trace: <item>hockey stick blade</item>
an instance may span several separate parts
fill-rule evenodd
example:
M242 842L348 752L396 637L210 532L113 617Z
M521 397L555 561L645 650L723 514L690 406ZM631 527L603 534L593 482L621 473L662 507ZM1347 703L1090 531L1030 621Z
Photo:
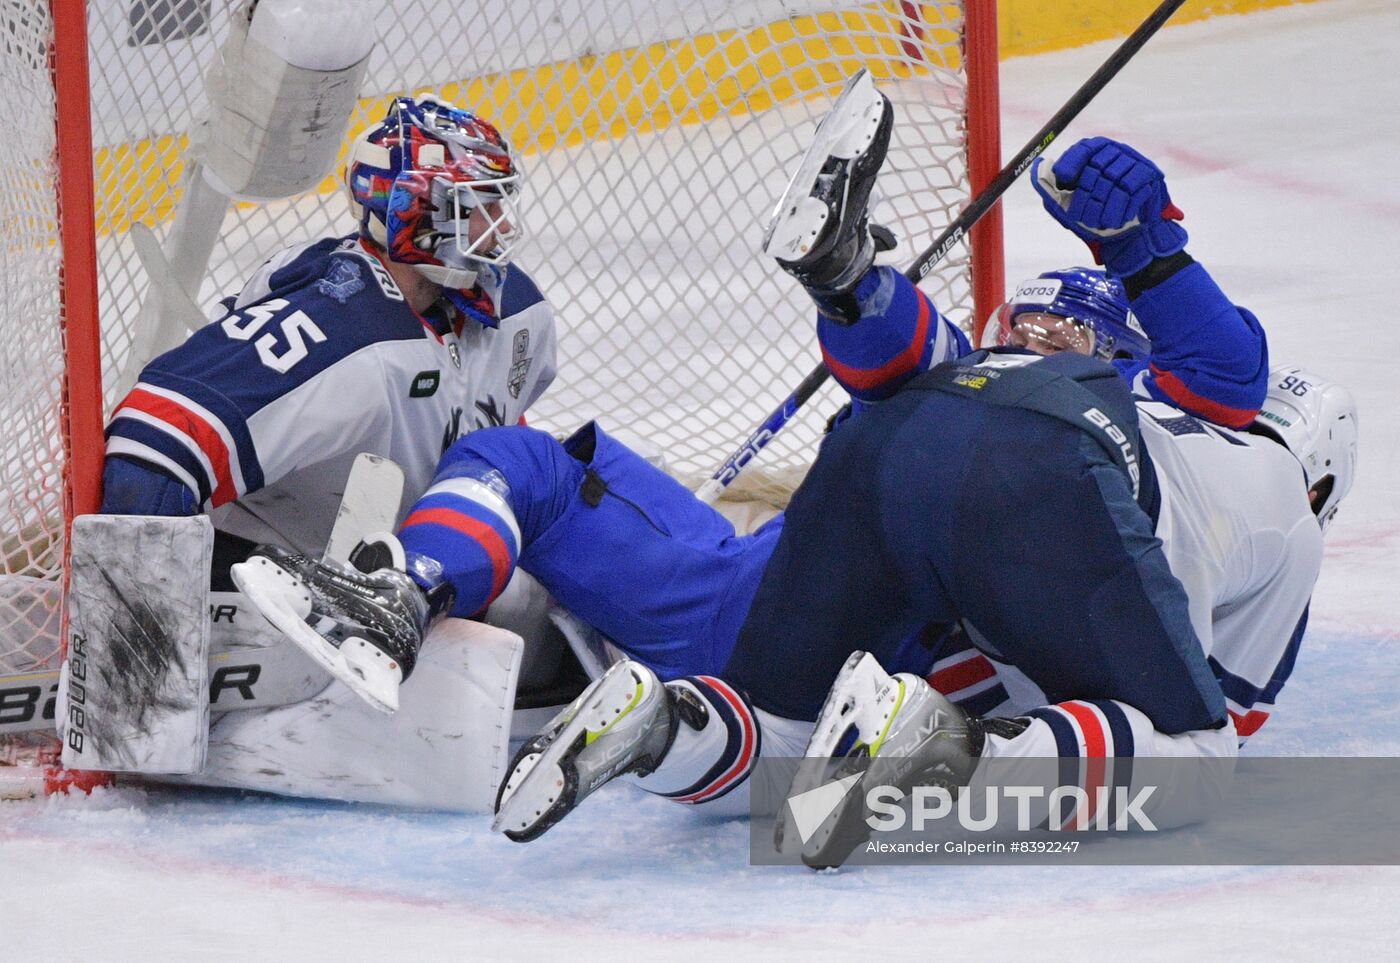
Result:
M1186 0L1165 0L1123 42L1034 136L973 199L963 211L904 272L907 278L917 284L925 278L1000 199L1020 176L1050 145L1182 5ZM794 391L773 410L735 453L720 466L698 492L708 502L713 502L790 421L796 413L830 377L824 363L818 363Z
M403 672L398 664L368 642L352 637L337 647L317 633L305 620L311 615L312 599L309 589L295 576L263 557L255 556L231 567L231 574L240 591L268 621L335 678L347 685L357 696L379 711L389 714L396 712L399 704L398 692Z
M192 331L206 323L207 319L190 294L182 287L152 230L145 224L138 222L132 224L129 234L139 260L149 279L154 290L158 294L167 310L171 311Z
M361 452L355 459L347 479L332 531L323 554L323 560L345 562L354 548L365 536L375 533L393 531L404 487L403 469L389 458Z

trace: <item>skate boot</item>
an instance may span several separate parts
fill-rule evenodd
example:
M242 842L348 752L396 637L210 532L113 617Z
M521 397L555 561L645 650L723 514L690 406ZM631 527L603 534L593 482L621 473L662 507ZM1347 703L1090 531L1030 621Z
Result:
M867 210L871 191L886 155L893 126L893 109L888 99L876 89L868 72L863 69L850 79L834 106L818 126L812 142L770 219L762 248L807 288L826 314L850 324L860 317L851 289L873 263L875 254L894 247L894 237L887 229L869 226Z
M492 829L519 843L533 840L553 826L600 786L624 774L648 775L659 765L671 747L686 706L648 667L625 659L615 664L516 753L499 790Z
M986 739L978 718L968 716L919 676L906 673L890 676L869 653L856 652L847 660L821 711L805 754L810 759L829 759L853 733L856 741L834 770L817 763L805 763L796 777L774 831L779 852L799 850L803 862L816 869L838 866L868 837L866 791L876 786L894 786L907 794L916 786L943 786L953 792L970 781ZM835 807L818 825L802 824L802 804L792 805L798 796L817 791L843 793Z
M352 560L377 567L371 572L330 559L318 560L272 545L260 545L247 561L232 566L231 573L239 589L276 628L370 705L388 714L398 710L398 687L411 673L432 617L451 608L451 589L444 582L428 594L405 572L403 550L391 534L372 537L352 552Z

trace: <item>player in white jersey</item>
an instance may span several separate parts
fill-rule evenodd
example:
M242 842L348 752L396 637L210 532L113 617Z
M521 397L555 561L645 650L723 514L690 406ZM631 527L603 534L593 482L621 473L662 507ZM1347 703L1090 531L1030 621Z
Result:
M554 313L524 269L509 260L521 235L516 219L522 176L517 158L497 130L483 118L429 97L396 99L381 122L354 142L345 172L346 192L357 223L355 232L294 247L272 256L225 306L225 314L149 365L109 423L103 513L162 515L212 514L222 547L270 540L318 555L326 544L351 462L361 451L388 457L405 470L405 505L424 491L442 452L458 437L476 428L517 423L555 377Z
M352 463L362 452L388 459L403 469L403 489L370 514L391 519L426 490L440 457L458 438L484 427L518 424L555 377L555 314L525 270L512 260L520 239L521 162L487 120L427 95L393 100L383 120L352 142L343 177L355 230L276 252L224 306L224 314L148 365L108 425L102 512L107 515L210 516L214 526L211 573L185 571L188 595L209 592L207 632L181 631L197 658L214 664L215 684L202 687L213 713L206 759L195 781L318 796L480 807L469 795L494 763L485 739L474 754L450 752L475 707L454 711L482 680L463 676L463 640L442 646L440 671L419 690L422 720L402 717L396 730L324 691L330 680L237 596L227 570L262 540L320 557L328 545ZM450 585L414 601L437 612L452 608ZM232 651L244 684L231 688L217 679ZM548 659L529 662L530 681L547 685L554 666ZM475 627L501 648L518 641L507 628ZM113 585L123 599L140 593ZM474 726L497 729L496 717Z

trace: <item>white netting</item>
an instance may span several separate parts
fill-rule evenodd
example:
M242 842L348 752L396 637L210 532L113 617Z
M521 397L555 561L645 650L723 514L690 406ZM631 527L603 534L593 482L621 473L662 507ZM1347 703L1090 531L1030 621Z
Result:
M764 223L817 121L853 70L867 65L897 107L897 125L875 215L901 234L904 261L925 247L967 199L960 4L852 3L812 0L559 0L548 2L382 0L372 28L378 39L352 133L379 119L392 95L433 89L495 121L525 157L528 241L517 256L559 312L561 375L531 421L562 432L593 416L648 437L665 451L671 469L689 479L709 473L817 361L809 304L797 285L756 253ZM88 6L104 381L108 411L128 386L121 379L147 282L130 240L130 225L141 221L164 239L180 196L181 154L207 109L202 78L243 4L232 0L92 0ZM5 410L7 533L56 519L59 505L55 412L58 397L57 258L51 184L52 100L44 68L44 0L0 0L12 132L0 149L7 170L21 170L25 190L5 194L4 302L10 334L5 339L6 406L22 395L37 414ZM342 199L329 178L319 191L289 202L231 208L198 299L207 311L279 246L352 229ZM828 388L763 457L769 468L799 468L810 459L821 425L838 401ZM967 254L961 248L924 285L939 306L961 321L970 314ZM0 594L0 659L40 617ZM53 579L54 557L41 552L54 530L27 541L7 571Z
M9 104L11 131L0 140L0 170L5 170L9 185L0 194L0 244L0 325L0 476L0 542L5 564L0 577L0 676L35 669L50 662L57 633L57 579L63 563L58 547L62 508L62 436L59 418L63 361L59 270L61 262L55 194L55 100L47 62L52 26L46 3L0 1L0 85Z

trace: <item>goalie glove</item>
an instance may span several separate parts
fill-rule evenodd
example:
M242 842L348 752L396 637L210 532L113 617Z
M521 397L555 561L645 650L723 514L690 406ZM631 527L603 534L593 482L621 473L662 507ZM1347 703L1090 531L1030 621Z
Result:
M1098 262L1116 277L1125 278L1142 270L1155 260L1183 251L1189 235L1177 222L1184 216L1171 201L1162 171L1150 160L1127 145L1102 137L1082 140L1068 149L1051 167L1038 157L1033 167L1033 183L1048 213L1088 245Z

